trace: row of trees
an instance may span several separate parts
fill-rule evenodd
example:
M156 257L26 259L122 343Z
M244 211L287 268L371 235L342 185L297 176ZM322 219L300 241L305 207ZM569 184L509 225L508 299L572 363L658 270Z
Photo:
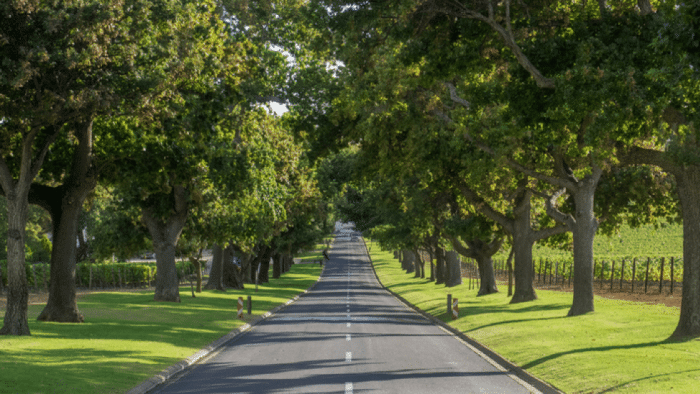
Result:
M490 258L505 242L513 247L515 286L512 302L525 302L537 298L533 287L532 248L536 241L571 247L574 261L574 296L569 316L593 312L593 238L598 231L611 232L626 221L633 226L662 220L682 221L684 230L684 278L681 313L674 337L700 336L700 158L698 118L698 19L700 6L691 2L637 0L563 1L463 1L449 0L344 2L318 0L317 11L347 77L344 91L334 101L338 123L346 125L347 137L357 143L359 175L346 195L345 214L363 230L370 229L388 248L435 251L449 246L459 253L477 259L483 280L480 295L494 291Z
M92 245L92 257L130 256L149 247L155 251L157 268L154 300L180 302L175 253L187 254L196 265L202 249L213 245L215 258L210 287L242 286L256 265L275 260L275 276L288 267L293 253L316 242L328 229L328 211L316 178L316 163L324 150L310 150L329 129L323 125L325 109L317 98L310 99L309 85L333 87L323 55L313 48L316 33L299 18L292 20L302 2L291 1L277 7L271 2L164 0L88 1L74 2L38 2L8 1L0 5L0 174L0 194L5 197L8 272L7 305L1 334L30 335L27 318L28 291L25 270L29 204L43 208L50 216L52 238L49 300L38 319L62 322L83 322L76 301L75 285L77 245ZM271 114L266 104L272 101L286 103L291 109L283 118ZM243 268L230 274L232 254L237 254Z

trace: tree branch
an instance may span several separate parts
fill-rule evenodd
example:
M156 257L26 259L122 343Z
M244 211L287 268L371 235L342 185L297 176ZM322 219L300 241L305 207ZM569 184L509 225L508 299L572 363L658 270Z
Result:
M549 196L547 194L533 190L533 193L545 199L546 207L546 213L551 217L558 223L562 224L570 230L574 227L575 223L575 219L572 215L561 212L556 206L556 200L567 190L564 188L560 188L562 189L557 190L553 195ZM544 229L539 231L545 231Z

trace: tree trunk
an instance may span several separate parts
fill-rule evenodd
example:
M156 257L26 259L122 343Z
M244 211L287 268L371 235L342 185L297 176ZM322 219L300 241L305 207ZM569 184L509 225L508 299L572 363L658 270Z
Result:
M679 338L700 336L700 198L700 166L687 166L680 171L674 172L677 188L682 210L683 226L683 276L682 297L679 321L672 337Z
M513 271L514 283L514 292L510 302L511 304L535 300L538 298L533 285L534 277L534 272L532 258L532 250L534 242L529 236L529 234L516 230L513 235L514 263ZM528 229L530 225L528 222Z
M448 251L445 256L446 266L446 270L448 274L447 278L445 283L446 287L451 287L456 286L462 283L461 274L461 264L459 256L456 251Z
M201 256L201 252L200 255L194 257L190 256L189 259L195 268L196 282L196 290L194 290L198 293L202 293L202 266L200 258Z
M8 279L7 294L7 304L4 319L4 324L0 331L0 335L30 335L27 313L28 309L28 285L25 267L25 252L26 226L28 211L28 186L26 193L17 195L5 188L5 192L7 196L8 232L7 247L7 275Z
M411 252L413 256L414 268L415 273L414 278L419 278L424 277L424 273L422 272L422 268L421 259L419 253L415 250Z
M222 247L217 244L212 247L212 265L209 277L207 285L206 283L205 289L211 290L215 290L226 291L223 283L223 277L224 255Z
M579 182L578 189L573 194L575 201L575 223L572 229L573 236L574 278L573 302L567 316L575 316L594 311L593 274L593 241L598 226L598 222L594 214L594 196L599 177L588 176Z
M65 201L71 198L65 193L63 198L57 201L63 200L62 208L56 212L52 212L53 230L54 235L51 261L50 286L48 302L37 319L41 321L68 322L83 322L85 317L78 311L76 291L76 238L78 219L82 210L82 204L85 197L72 203Z
M38 186L33 188L30 194L30 200L45 208L50 213L53 224L53 245L51 259L50 290L47 304L38 317L39 321L70 322L83 322L85 317L78 311L76 291L76 274L77 252L76 237L83 232L79 227L79 221L84 201L97 185L97 173L92 164L93 156L92 149L93 143L92 128L93 122L91 118L87 121L76 125L74 131L79 143L73 155L73 160L69 175L63 185L55 188Z
M412 252L408 250L404 250L403 253L404 257L403 262L404 268L407 274L414 273L415 271L415 267L414 263L415 257Z
M436 265L436 279L435 283L436 285L445 283L446 276L445 275L445 261L444 259L445 253L444 249L439 246L435 249Z
M430 272L430 276L429 281L433 282L434 280L435 282L435 274L434 255L433 248L429 246L428 250L429 256Z
M498 290L495 279L495 274L493 264L492 255L487 253L477 254L477 263L481 280L480 281L480 289L476 296L481 296L498 292Z
M235 251L233 246L229 245L224 251L223 268L223 283L225 287L236 289L244 289L240 260L239 253ZM239 263L238 265L234 263L234 258L238 259Z
M142 209L142 216L152 238L156 257L156 275L154 301L180 302L179 287L175 258L176 246L187 219L188 209L186 200L187 190L180 186L172 187L173 211L165 222L156 216L150 207Z
M260 261L261 267L259 277L259 283L269 283L269 273L270 263L272 252L271 248L266 247L265 254L264 252L263 257Z
M280 252L276 252L273 256L273 278L275 279L279 279L281 275L282 271L282 255Z

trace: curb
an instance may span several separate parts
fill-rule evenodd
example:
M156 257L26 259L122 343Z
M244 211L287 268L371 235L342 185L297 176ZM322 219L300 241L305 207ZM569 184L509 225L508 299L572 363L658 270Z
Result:
M177 374L185 370L194 364L223 347L227 343L249 330L262 321L297 301L301 297L313 289L319 282L325 270L324 266L316 282L299 294L285 303L276 307L260 316L256 317L246 324L231 331L227 334L211 343L193 355L167 368L133 388L129 390L126 394L145 394L167 381Z
M382 287L405 305L444 330L450 333L463 343L501 371L506 373L512 377L517 377L517 380L527 388L545 394L563 394L563 392L550 384L532 375L520 367L514 364L486 346L469 337L462 332L410 303L406 299L387 288L384 285L379 279L374 266L364 237L362 239L370 264L378 282Z

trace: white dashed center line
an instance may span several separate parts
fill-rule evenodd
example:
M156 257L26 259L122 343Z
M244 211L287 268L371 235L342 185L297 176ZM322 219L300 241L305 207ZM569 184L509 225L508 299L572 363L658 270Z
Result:
M345 394L352 394L353 392L353 384L351 382L347 382L345 385Z
M352 360L352 353L350 352L346 352L346 356L345 361L347 362L351 362Z
M348 334L346 336L346 341L351 341L351 336L352 335Z

